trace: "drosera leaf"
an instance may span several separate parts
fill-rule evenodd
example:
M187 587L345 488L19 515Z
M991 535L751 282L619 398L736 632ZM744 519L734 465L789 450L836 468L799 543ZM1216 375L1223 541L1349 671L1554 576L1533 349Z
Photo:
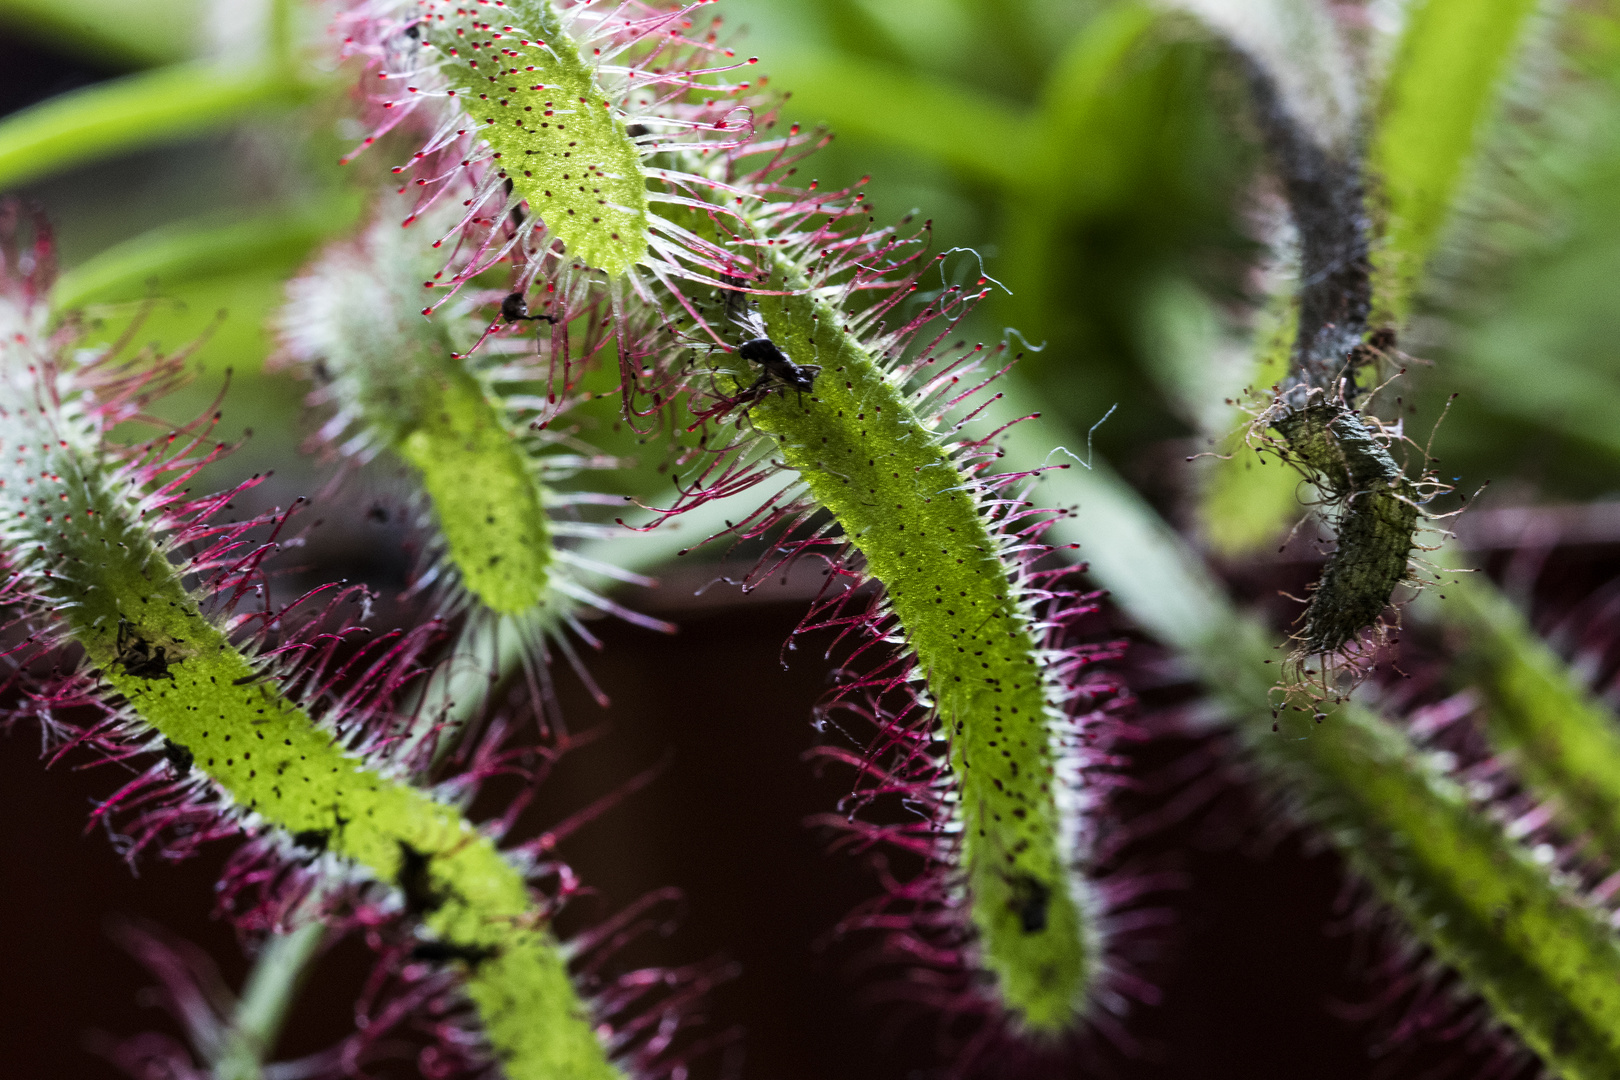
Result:
M1459 637L1461 649L1457 667L1482 694L1485 731L1493 746L1509 755L1520 774L1540 796L1553 802L1572 833L1589 835L1609 865L1620 861L1620 737L1613 712L1599 702L1564 661L1533 630L1518 607L1478 571L1445 573L1443 601L1434 589L1421 595L1415 606L1420 617L1438 622ZM1448 548L1441 555L1442 565L1460 563L1460 553Z
M102 417L77 368L63 364L39 332L46 319L42 304L31 305L0 299L0 439L0 534L15 591L41 619L81 648L100 700L115 714L183 748L208 783L192 790L219 814L294 835L320 834L327 851L401 894L405 905L441 942L489 953L463 985L510 1080L618 1080L586 1006L572 987L564 957L519 865L454 807L394 777L398 770L376 765L341 734L324 728L230 637L183 580L184 566L171 562L158 532L170 494L149 489L155 476L150 462L121 468L105 455Z
M948 735L963 821L962 862L985 965L996 977L999 997L1032 1031L1064 1031L1085 1009L1102 958L1094 901L1069 870L1081 853L1064 851L1062 805L1052 794L1053 755L1047 730L1057 690L1040 675L1038 644L979 505L940 439L928 437L902 392L848 332L834 309L806 295L794 270L780 262L775 287L795 290L787 296L761 298L760 312L771 335L797 363L819 362L823 373L803 406L791 393L774 394L752 407L751 420L759 430L780 440L779 452L862 552L868 573L879 581L926 679L942 730ZM1044 898L1040 919L1025 918L1025 894L1036 888Z
M1407 318L1416 284L1438 240L1477 143L1480 130L1495 106L1536 13L1544 6L1537 0L1422 0L1409 8L1403 33L1376 112L1368 165L1380 182L1387 215L1385 242L1374 250L1381 321L1399 324Z
M860 552L859 576L883 585L883 610L893 616L879 635L903 641L902 670L914 669L916 716L949 750L913 798L929 801L941 824L937 866L966 890L966 906L962 952L996 1019L1023 1038L1053 1038L1084 1031L1109 974L1101 900L1089 879L1089 808L1094 805L1085 724L1064 709L1082 696L1075 673L1086 661L1051 646L1044 631L1061 622L1065 591L1043 593L1055 606L1038 627L1036 594L1019 554L1039 547L1039 527L1009 507L1022 504L1000 490L1010 478L980 475L957 456L991 450L954 439L952 422L919 404L972 377L980 351L965 346L960 361L918 359L924 391L906 385L914 371L900 362L907 334L880 330L872 312L843 312L828 298L858 285L829 281L814 252L835 249L886 287L904 297L917 279L868 270L873 265L906 267L914 242L889 243L887 230L851 237L805 225L788 201L759 212L726 206L748 237L772 236L771 214L791 217L801 237L790 244L738 245L727 256L750 270L716 271L737 284L717 291L720 312L708 329L740 334L735 361L708 355L695 379L721 396L717 412L763 438L718 437L717 445L749 446L780 468L795 472L809 496L788 515L823 507L835 518L842 541ZM716 234L721 217L693 211L686 226L695 234ZM936 302L942 311L980 296L953 288ZM817 208L837 221L841 199ZM723 478L710 491L750 482ZM764 363L765 377L745 370ZM746 406L745 422L731 411Z
M336 411L322 432L326 441L363 461L386 449L416 467L463 587L497 616L527 612L547 598L555 552L538 465L531 460L483 365L467 356L480 334L472 293L432 320L421 310L424 280L431 282L439 261L431 246L432 228L444 214L403 230L384 212L358 242L336 244L288 288L290 300L277 317L288 360L318 384L317 394Z
M1620 1074L1620 949L1605 912L1570 888L1478 807L1435 757L1420 750L1396 727L1355 702L1311 712L1286 710L1274 721L1270 705L1277 651L1269 631L1235 609L1192 551L1105 463L1045 475L1046 497L1080 509L1053 526L1060 539L1078 544L1094 578L1139 625L1184 656L1219 703L1258 766L1296 800L1295 807L1400 916L1410 934L1433 950L1554 1073L1572 1080L1595 1080ZM1013 427L1005 441L1009 464L1039 462L1052 444L1074 444L1074 435L1043 419ZM1002 421L1025 413L1034 402L1014 385L992 411Z
M643 259L647 248L646 184L639 150L598 83L596 65L587 62L551 0L513 0L499 8L463 8L442 0L425 5L421 23L423 47L431 45L440 58L440 75L459 90L465 114L488 144L502 174L576 259L616 277Z

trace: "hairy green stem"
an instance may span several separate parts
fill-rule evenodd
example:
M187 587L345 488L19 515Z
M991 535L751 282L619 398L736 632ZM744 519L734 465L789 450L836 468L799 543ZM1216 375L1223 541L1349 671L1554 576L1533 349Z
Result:
M1102 966L1094 900L1081 874L1085 853L1076 849L1077 812L1054 775L1059 753L1053 742L1061 689L1049 682L1034 628L977 495L969 490L945 443L912 408L903 390L847 329L842 313L808 291L806 277L788 256L773 253L762 289L787 293L752 295L769 338L796 364L821 367L811 390L770 392L749 406L749 418L863 555L866 572L881 582L948 741L962 824L962 867L983 966L994 974L1000 1000L1032 1031L1055 1032L1071 1026L1088 1008L1088 994ZM754 376L738 372L736 389L746 388Z
M1261 769L1289 791L1303 817L1323 832L1348 862L1402 918L1409 931L1459 974L1554 1072L1571 1080L1596 1080L1620 1075L1620 949L1603 913L1586 904L1470 800L1462 787L1443 773L1440 760L1414 746L1400 730L1354 702L1326 711L1320 724L1307 713L1287 711L1274 722L1269 704L1277 655L1271 635L1257 622L1237 612L1183 541L1103 464L1046 475L1046 493L1079 510L1053 527L1061 540L1079 543L1093 575L1142 627L1183 654L1230 715L1236 733ZM1015 426L1006 440L1009 465L1028 467L1071 436L1044 420ZM1011 388L995 412L999 419L1017 417L1034 403Z
M264 672L207 617L143 521L142 492L117 479L102 458L94 429L69 391L58 405L15 345L0 361L0 429L5 432L0 467L0 514L14 571L54 608L112 698L122 698L129 713L190 752L196 766L249 818L317 844L399 889L406 907L433 936L483 960L469 965L465 990L478 1009L491 1047L513 1080L616 1077L521 870L457 810L371 767L278 690L273 670Z

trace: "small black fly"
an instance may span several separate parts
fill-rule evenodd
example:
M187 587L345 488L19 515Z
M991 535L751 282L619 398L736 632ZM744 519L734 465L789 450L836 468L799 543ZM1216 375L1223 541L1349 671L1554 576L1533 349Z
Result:
M738 347L737 352L744 359L759 365L762 371L758 379L739 396L740 400L753 401L763 397L773 383L802 392L813 389L814 380L821 372L820 365L801 365L796 363L769 337L763 320L749 302L742 288L748 284L747 279L728 274L721 274L720 279L724 284L726 312L731 323L753 336Z
M142 637L128 620L120 618L116 643L117 652L114 661L120 665L127 674L147 680L167 679L172 682L175 678L169 669L170 662L166 655L166 647L160 646L154 647Z
M745 359L760 365L763 370L757 381L743 393L745 398L753 399L764 394L767 382L774 381L802 392L813 388L814 380L822 369L817 365L801 365L793 363L770 338L760 337L745 342L738 349L738 353Z
M559 321L555 315L546 314L530 315L523 292L512 292L504 299L501 306L501 318L510 325L522 320L537 321L544 321L554 325Z

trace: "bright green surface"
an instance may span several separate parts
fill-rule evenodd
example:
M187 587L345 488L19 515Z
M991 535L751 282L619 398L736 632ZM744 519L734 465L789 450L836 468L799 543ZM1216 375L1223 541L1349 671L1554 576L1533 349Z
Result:
M641 260L647 249L646 193L639 152L596 83L593 66L585 62L548 0L515 0L501 8L462 8L443 2L430 6L425 38L453 60L445 68L468 118L495 151L505 175L575 259L616 276Z
M442 374L425 376L415 385L417 419L397 445L398 454L417 468L463 585L487 607L498 614L517 614L537 605L545 595L554 550L535 472L514 435L507 429L502 411L475 377L463 370L447 370Z
M882 583L948 737L962 823L962 858L973 921L980 934L980 963L996 977L999 999L1034 1031L1053 1032L1073 1026L1098 970L1100 943L1074 863L1083 855L1064 850L1050 741L1057 688L1046 680L1041 652L976 495L960 489L964 478L903 396L828 305L802 294L755 298L770 336L794 362L823 368L811 392L777 391L750 407L751 424L778 443L777 450L862 553L868 572ZM802 287L803 279L789 260L778 258L774 270L782 284Z

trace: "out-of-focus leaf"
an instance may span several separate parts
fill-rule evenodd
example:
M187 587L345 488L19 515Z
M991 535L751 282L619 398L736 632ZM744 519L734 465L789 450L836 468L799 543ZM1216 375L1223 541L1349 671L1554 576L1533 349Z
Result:
M1250 416L1235 406L1229 410L1225 425L1230 431L1220 447L1220 454L1205 470L1199 516L1205 540L1216 553L1229 557L1247 555L1274 541L1291 520L1302 513L1299 497L1300 474L1273 455L1263 458L1246 440ZM1262 395L1286 377L1297 324L1297 308L1288 297L1265 314L1257 333L1254 367L1249 389Z
M1158 14L1142 4L1124 3L1111 7L1087 24L1075 38L1050 74L1043 89L1028 184L1045 188L1050 199L1058 206L1088 205L1114 194L1120 185L1124 154L1118 140L1109 137L1110 105L1131 103L1118 93L1123 67L1158 20Z
M1421 614L1454 630L1463 647L1460 667L1483 697L1485 726L1494 746L1508 754L1532 788L1557 808L1573 835L1588 837L1608 863L1620 856L1620 734L1612 712L1599 703L1567 664L1533 630L1524 615L1481 574L1464 574L1420 594L1416 606ZM1456 551L1441 556L1447 565L1462 565Z
M1384 91L1369 164L1381 179L1388 220L1386 241L1376 254L1385 319L1398 323L1405 319L1414 284L1434 246L1475 145L1482 121L1489 114L1539 0L1424 0L1414 6Z
M135 324L132 347L150 346L167 354L194 346L192 364L214 373L230 367L242 375L259 371L275 343L266 323L282 302L285 282L300 260L291 258L280 266L263 265L237 273L195 279L167 287L146 301L129 301L85 311L90 329L86 344L111 344Z
M74 0L73 4L54 0L0 0L0 24L9 32L72 51L75 56L131 68L154 66L188 59L196 49L201 10L197 0Z
M265 214L247 220L215 225L175 225L158 228L114 247L61 275L52 293L53 307L62 311L91 302L135 299L202 276L224 276L260 268L288 267L297 263L321 240L348 227L358 219L361 201L358 192L323 199L292 211Z
M794 116L829 124L835 131L865 136L930 157L963 170L971 176L1007 187L1018 186L1027 176L1030 128L1028 117L1017 106L955 83L946 83L847 56L805 54L785 57L772 63L772 82L794 91L788 110Z
M841 52L883 64L903 64L906 54L905 43L860 0L825 0L815 9L832 42Z
M1172 5L1191 13L1265 68L1288 112L1322 147L1343 155L1356 137L1360 111L1349 55L1325 4L1295 0L1170 0Z
M115 153L228 125L253 110L294 104L306 98L313 89L284 65L272 63L233 69L207 63L189 63L170 66L79 89L17 112L0 122L0 188L9 187L62 168Z

